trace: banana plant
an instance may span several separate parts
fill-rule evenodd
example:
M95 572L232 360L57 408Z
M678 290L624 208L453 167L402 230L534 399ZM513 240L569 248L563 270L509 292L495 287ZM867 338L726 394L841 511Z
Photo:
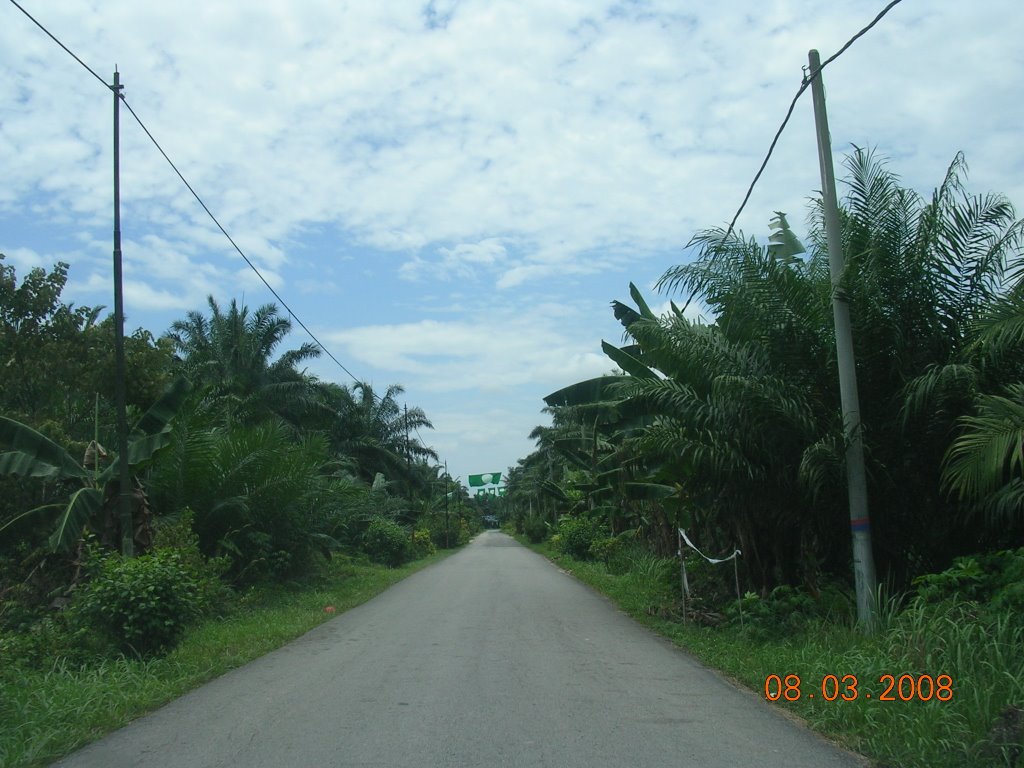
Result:
M48 540L52 551L67 551L78 541L87 526L99 529L107 511L113 515L113 506L117 504L119 468L122 457L118 456L104 468L100 466L101 447L93 440L82 462L77 461L66 449L29 426L8 417L0 416L0 474L28 477L60 482L76 482L80 484L65 500L40 506L18 515L1 527L1 531L24 517L52 510L59 510L55 528ZM131 468L138 468L169 442L172 419L188 396L192 386L186 379L179 379L172 384L161 398L139 419L130 432L126 458Z

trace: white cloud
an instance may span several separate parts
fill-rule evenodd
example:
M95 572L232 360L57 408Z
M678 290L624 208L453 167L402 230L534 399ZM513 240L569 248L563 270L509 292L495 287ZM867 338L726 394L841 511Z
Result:
M582 351L578 340L568 338L553 328L554 320L541 314L522 318L488 314L472 320L449 322L430 320L391 325L375 325L325 333L322 340L341 349L345 356L373 369L393 372L424 391L457 392L469 390L503 393L528 384L538 391L547 387L554 389L565 383L589 377L609 368L608 360L600 352ZM595 341L591 348L600 349Z
M448 280L455 278L470 280L476 279L504 260L507 254L507 250L499 238L488 238L476 243L461 243L453 247L442 247L437 249L438 258L433 260L416 255L399 268L399 277L408 280L415 280L425 277Z
M606 305L631 279L642 286L675 260L696 230L729 223L798 85L809 47L830 55L877 12L856 1L772 0L686 6L672 0L595 4L591 0L351 3L271 0L154 3L68 0L26 7L107 79L111 60L119 63L128 100L224 226L311 327L322 328L362 376L404 380L412 402L430 403L445 419L476 390L524 398L494 421L438 428L438 437L467 444L480 433L516 456L548 390L609 367L599 352L599 338L616 333ZM851 143L877 145L908 185L929 193L958 149L965 151L972 170L969 189L1003 192L1024 207L1024 147L1021 143L1024 17L1011 0L980 4L901 4L825 71L834 152L840 157ZM111 94L10 7L0 28L0 169L0 247L20 269L64 258L73 264L69 291L79 303L108 303L111 217ZM256 305L272 299L124 111L121 172L126 289L131 317L204 308L206 294ZM805 94L738 224L748 234L764 234L773 211L785 210L800 230L807 198L820 185L809 96Z
M14 266L17 277L20 281L29 270L40 267L48 270L52 268L53 263L46 263L44 259L36 252L31 248L13 248L6 252L4 254L9 265Z

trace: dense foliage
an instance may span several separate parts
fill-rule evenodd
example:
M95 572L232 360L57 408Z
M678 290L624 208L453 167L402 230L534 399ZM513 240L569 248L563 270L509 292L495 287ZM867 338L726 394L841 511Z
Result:
M7 648L25 648L27 661L45 663L42 647L68 656L78 649L107 647L127 653L152 654L171 647L191 620L209 608L215 583L238 588L261 582L284 582L314 572L338 552L395 565L468 540L484 513L463 491L445 492L459 486L443 475L435 454L418 436L432 425L421 409L400 403L401 385L392 385L381 396L366 382L347 386L320 381L300 366L320 353L312 343L284 350L292 325L271 303L252 311L232 299L225 308L210 296L207 313L191 311L159 340L141 329L127 338L129 419L133 424L127 459L132 476L131 521L136 559L117 555L124 525L117 511L118 483L112 372L113 338L111 318L100 320L102 308L77 308L60 301L69 265L31 270L21 282L0 254L0 639ZM182 544L170 547L156 543L172 529ZM21 640L45 635L46 643Z
M635 528L662 555L676 551L675 527L685 527L712 552L740 547L743 582L766 597L777 586L805 587L814 595L829 578L849 579L851 556L829 267L820 202L812 202L807 249L779 213L766 243L716 229L694 237L695 261L666 270L658 287L705 306L712 322L696 321L673 302L661 317L652 312L638 290L631 286L632 304L612 303L629 343L624 347L602 344L619 373L569 386L545 398L553 424L536 429L537 450L509 472L509 501L522 520L541 513L553 524L563 515L602 518L614 533ZM942 183L928 199L900 186L898 177L870 152L858 149L845 161L848 173L841 217L846 267L839 287L850 303L868 476L873 543L880 579L903 588L916 576L946 568L958 557L1021 544L1024 528L1024 226L1004 197L967 193L963 157L956 157Z

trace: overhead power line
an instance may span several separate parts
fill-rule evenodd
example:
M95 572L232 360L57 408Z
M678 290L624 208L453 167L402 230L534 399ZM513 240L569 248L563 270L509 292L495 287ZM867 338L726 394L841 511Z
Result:
M331 353L271 285L256 266L242 250L205 203L164 150L156 139L122 94L120 99L140 127L209 217L226 238L235 250L289 314L330 359L355 381L359 383L359 379Z
M824 68L835 60L851 47L854 42L865 34L872 28L893 8L903 0L891 0L876 16L873 20L854 35L834 54L822 62L818 70L814 72L806 73L801 84L790 104L784 118L771 143L764 159L748 188L746 193L727 230L723 240L727 239L734 229L735 225L751 196L756 185L767 166L776 146L792 115L798 100Z
M107 88L113 87L109 84L80 58L64 44L15 0L9 1L17 8L31 21L86 70L96 79Z
M193 187L184 176L128 102L123 93L117 91L120 99L140 127L209 217L230 243L236 251L282 306L315 343L334 363L357 383L362 383L317 337L272 286L217 219ZM108 90L114 90L114 86L110 85L69 48L19 4L16 0L9 1Z

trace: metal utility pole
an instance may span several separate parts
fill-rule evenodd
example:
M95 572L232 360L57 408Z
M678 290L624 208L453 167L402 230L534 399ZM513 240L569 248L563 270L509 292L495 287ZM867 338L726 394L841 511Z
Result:
M876 578L872 552L861 424L853 344L848 300L841 284L844 268L844 261L830 140L818 50L810 50L809 63L822 186L822 200L829 257L841 400L846 442L846 466L858 620L865 631L872 632L876 624Z
M121 550L123 555L130 557L134 555L134 529L132 509L132 494L130 472L128 464L128 447L125 394L124 315L120 221L119 158L119 108L122 86L119 79L119 72L115 69L112 89L113 95L113 173L114 216L113 247L115 358L115 402L117 426L117 453L119 465L119 487L118 504L121 534Z

